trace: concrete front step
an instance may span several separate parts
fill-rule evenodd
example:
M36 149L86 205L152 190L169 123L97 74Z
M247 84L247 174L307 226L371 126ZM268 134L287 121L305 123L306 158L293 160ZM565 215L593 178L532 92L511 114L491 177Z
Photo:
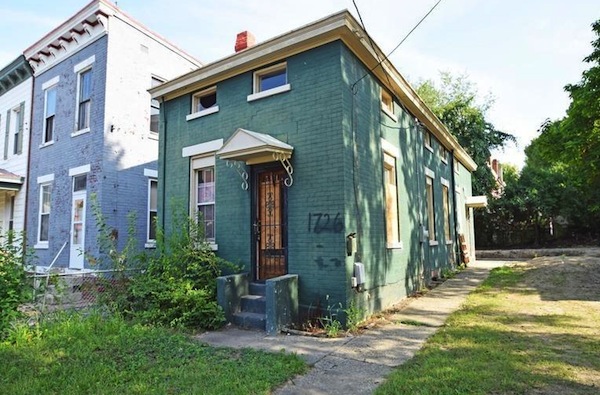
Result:
M266 318L265 314L254 313L250 312L241 312L233 314L233 323L238 326L244 328L252 328L259 329L265 332L266 326Z
M251 282L249 285L249 293L252 295L266 296L266 285L263 283L259 283Z
M253 295L246 295L241 297L241 312L247 312L254 313L265 314L266 308L266 300L265 296Z

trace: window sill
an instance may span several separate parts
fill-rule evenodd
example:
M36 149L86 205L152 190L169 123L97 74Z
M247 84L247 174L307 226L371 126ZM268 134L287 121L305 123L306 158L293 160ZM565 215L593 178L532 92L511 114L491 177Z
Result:
M145 243L144 248L149 249L155 249L156 247L156 242L154 241L150 241Z
M44 143L40 144L39 147L40 149L43 148L50 146L54 144L54 140Z
M430 240L429 243L430 246L436 246L440 243L436 240Z
M215 113L219 111L219 106L217 105L207 109L190 114L186 116L186 121L189 121Z
M403 249L403 244L400 240L400 242L388 243L386 244L386 248L389 249Z
M159 140L159 133L151 131L149 131L148 138L154 140Z
M71 132L71 137L74 137L85 134L90 132L90 127L86 128L76 131L72 133Z
M391 112L388 108L383 105L381 107L382 112L386 114L389 118L395 122L398 122L398 119L393 112Z
M446 166L448 164L448 160L443 158L441 158L441 162L445 164Z
M281 86L264 91L252 94L247 96L247 101L249 102L267 97L286 92L291 90L291 86L290 84L286 84Z
M434 152L433 147L432 147L429 145L425 144L425 148L431 152L432 153Z
M40 242L34 245L34 249L48 249L49 247L48 242Z
M209 243L210 249L213 251L218 251L218 244L213 243Z

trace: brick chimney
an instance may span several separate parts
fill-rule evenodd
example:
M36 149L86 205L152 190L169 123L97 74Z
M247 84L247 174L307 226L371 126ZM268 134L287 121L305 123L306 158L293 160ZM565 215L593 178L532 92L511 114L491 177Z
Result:
M236 38L235 51L236 53L248 48L254 45L255 43L255 38L253 34L247 31L243 31L243 32L238 33Z

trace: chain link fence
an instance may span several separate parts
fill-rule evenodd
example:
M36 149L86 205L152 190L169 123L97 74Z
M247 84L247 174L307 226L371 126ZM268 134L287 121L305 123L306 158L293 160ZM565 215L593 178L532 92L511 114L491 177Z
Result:
M77 271L59 268L54 268L47 272L33 271L27 275L32 290L30 302L21 309L30 316L64 310L77 310L100 305L110 305L118 295L124 294L128 280L128 276L135 274L130 271L102 270L85 270Z

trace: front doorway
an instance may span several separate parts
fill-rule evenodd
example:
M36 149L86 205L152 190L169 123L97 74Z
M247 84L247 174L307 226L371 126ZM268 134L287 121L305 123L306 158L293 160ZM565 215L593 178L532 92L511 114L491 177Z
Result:
M287 173L281 167L255 170L254 177L255 199L253 233L254 256L255 260L254 275L256 280L261 281L287 274L287 220L286 189L283 184Z
M69 267L75 269L83 269L84 265L85 231L86 203L86 199L87 195L86 190L86 182L87 178L85 174L73 177L72 212L70 235L70 254Z

